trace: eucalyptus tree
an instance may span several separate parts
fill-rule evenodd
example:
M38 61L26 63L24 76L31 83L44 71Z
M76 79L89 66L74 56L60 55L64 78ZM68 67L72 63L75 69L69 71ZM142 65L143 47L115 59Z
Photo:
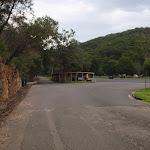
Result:
M64 76L63 75L66 70L71 69L73 71L82 70L83 68L83 60L84 55L83 51L79 46L79 42L74 39L75 33L72 29L69 33L69 31L63 30L64 31L60 34L59 35L57 40L57 44L53 51L54 51L55 55L55 61L57 65L57 68L60 68L62 71L62 78L64 78Z
M143 65L143 71L149 75L150 75L150 58L146 60Z
M6 30L4 31L3 36L1 39L6 45L8 49L9 53L9 58L6 63L10 63L12 59L21 55L26 55L34 53L39 51L51 44L52 45L57 36L58 32L58 22L54 21L54 20L47 16L46 17L38 18L35 20L29 23L25 23L25 22L20 26L15 28L11 26Z
M124 56L120 57L120 58L118 62L117 69L118 69L118 73L121 74L133 75L134 73L134 67L133 62L129 57Z
M140 52L143 56L145 61L149 59L150 57L150 37L142 36L139 38L138 39L136 42L137 50L138 48Z
M7 25L8 23L13 25L17 25L21 23L25 20L26 16L26 14L32 13L32 4L33 6L32 0L0 0L0 34L1 34L3 30Z

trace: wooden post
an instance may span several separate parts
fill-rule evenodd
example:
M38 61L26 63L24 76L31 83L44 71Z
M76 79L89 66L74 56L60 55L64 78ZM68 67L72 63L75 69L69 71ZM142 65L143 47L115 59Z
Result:
M77 81L77 72L76 74L75 81Z
M71 74L71 82L72 80L72 72Z
M93 79L96 84L96 81L94 77L94 72L93 75Z
M86 75L86 80L88 80L88 72Z
M83 80L83 72L82 74L82 82Z

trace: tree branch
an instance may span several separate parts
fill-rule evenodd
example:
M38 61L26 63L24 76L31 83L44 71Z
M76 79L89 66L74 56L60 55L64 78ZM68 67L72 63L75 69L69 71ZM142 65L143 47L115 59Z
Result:
M28 45L33 41L30 41L28 42L23 45L17 47L13 53L6 62L6 64L9 64L14 57L17 57Z
M13 4L7 18L3 25L1 26L0 30L0 34L1 34L5 26L8 22L8 20L9 20L12 13L13 8L14 10L15 2L17 1L14 0L13 3Z

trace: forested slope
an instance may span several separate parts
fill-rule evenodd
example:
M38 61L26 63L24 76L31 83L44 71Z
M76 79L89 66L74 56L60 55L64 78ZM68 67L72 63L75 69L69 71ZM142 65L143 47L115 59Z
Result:
M141 74L145 72L144 67L144 63L148 61L150 56L150 28L146 27L148 28L138 28L131 30L125 31L121 33L112 34L102 37L96 38L86 42L80 44L81 48L88 54L92 56L91 66L90 70L96 72L96 74L104 74L104 73L109 75L121 73L132 74L136 73L137 74Z

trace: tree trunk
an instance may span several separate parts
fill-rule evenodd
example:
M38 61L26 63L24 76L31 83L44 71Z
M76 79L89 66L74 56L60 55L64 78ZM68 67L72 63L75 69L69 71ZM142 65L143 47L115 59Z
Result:
M13 1L13 4L7 18L3 25L1 26L0 30L0 34L1 34L5 26L8 22L8 20L9 20L12 13L12 9L13 10L15 5L15 1Z

